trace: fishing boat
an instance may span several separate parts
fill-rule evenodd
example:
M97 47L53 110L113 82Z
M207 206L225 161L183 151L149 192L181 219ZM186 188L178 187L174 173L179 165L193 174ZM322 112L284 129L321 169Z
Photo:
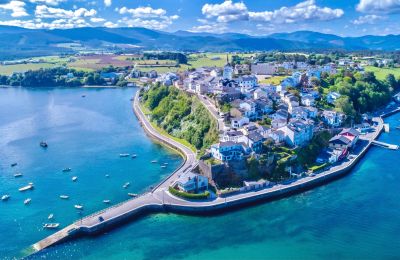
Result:
M73 206L77 209L82 210L83 210L83 205L77 204Z
M130 184L129 182L128 182L124 184L123 187L124 188L126 189L126 187L127 189Z
M13 163L12 162L11 167L13 167L17 166L17 163Z
M21 177L24 175L21 173L18 173L14 174L15 179L16 178Z
M43 228L48 229L54 229L58 228L60 224L58 223L47 223L43 225Z
M103 200L103 203L108 204L110 204L111 201L109 200Z
M31 202L31 198L26 198L28 199L24 200L24 204L26 205L30 203Z
M72 179L73 182L77 181L78 177L77 176L73 176Z
M157 163L157 160L152 160L151 163Z
M48 146L48 144L46 142L42 141L41 140L40 145L42 148L47 148Z
M65 195L60 195L60 198L63 199L69 199L69 196Z
M136 158L138 156L136 154L132 154L131 158Z
M132 197L136 197L139 196L135 193L128 193L128 196Z
M19 188L19 191L22 192L33 189L34 188L33 183L29 183L28 185L23 187Z
M1 198L2 201L7 201L10 197L10 195L6 194L7 195L3 195Z
M129 157L130 154L128 153L122 153L118 155L121 157Z
M48 217L49 221L50 220L54 218L54 215L51 213Z
M65 168L61 171L65 172L69 172L73 170L70 168Z

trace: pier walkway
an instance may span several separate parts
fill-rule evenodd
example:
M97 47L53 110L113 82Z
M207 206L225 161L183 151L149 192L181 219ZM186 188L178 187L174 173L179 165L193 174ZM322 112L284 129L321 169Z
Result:
M372 142L373 146L374 145L389 149L394 150L398 150L399 148L399 146L394 144L389 144L387 143L374 140Z
M160 134L153 128L139 107L138 92L134 100L133 107L134 111L147 133L154 138L180 151L185 158L184 163L174 172L158 185L150 192L123 202L83 218L70 225L63 229L36 243L32 247L34 253L38 252L48 247L66 240L75 236L96 233L118 224L134 216L150 212L165 212L202 213L223 210L240 205L251 203L256 201L275 198L308 189L344 175L359 161L382 131L383 129L383 121L381 117L377 117L373 119L377 124L373 132L367 134L360 137L360 144L354 152L343 162L315 175L298 179L257 190L235 194L225 198L220 197L213 199L198 201L185 200L171 195L168 191L169 185L177 179L182 173L192 169L197 163L196 155L188 148L183 145Z

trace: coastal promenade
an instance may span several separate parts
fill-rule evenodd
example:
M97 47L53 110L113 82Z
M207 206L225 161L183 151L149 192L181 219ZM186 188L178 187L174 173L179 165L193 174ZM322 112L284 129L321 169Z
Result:
M173 212L189 214L202 214L228 210L228 209L264 200L270 200L289 195L298 192L309 189L345 175L363 156L367 151L375 140L383 130L383 119L380 117L376 117L372 120L377 124L372 132L360 137L360 144L356 150L343 162L315 175L292 180L257 190L240 193L222 198L222 197L199 201L194 201L182 199L174 196L168 192L168 187L172 183L183 173L189 171L197 165L196 155L187 147L159 133L151 124L146 116L140 108L139 99L139 92L137 92L133 102L133 109L147 134L158 141L163 143L177 150L184 156L185 160L181 166L163 181L154 187L150 192L129 200L125 201L79 220L33 245L31 249L31 253L35 253L55 244L59 243L77 236L88 235L101 232L114 226L122 223L136 216L156 212Z

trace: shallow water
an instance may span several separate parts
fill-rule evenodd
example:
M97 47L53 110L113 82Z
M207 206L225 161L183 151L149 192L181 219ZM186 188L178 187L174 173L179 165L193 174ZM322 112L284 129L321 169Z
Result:
M126 198L126 191L121 187L126 180L132 183L130 191L139 192L158 181L181 163L180 158L155 144L145 136L132 113L129 100L134 90L55 90L0 90L0 136L6 135L0 141L1 179L1 193L9 192L13 198L5 204L0 203L0 256L11 257L28 245L48 234L40 227L50 212L55 213L57 221L67 224L79 217L72 206L75 202L84 203L87 214L103 207L101 201L106 198L116 202ZM138 219L100 236L83 238L53 247L40 256L52 259L158 259L326 259L349 258L353 259L400 258L400 242L398 238L400 231L400 169L397 164L400 160L400 152L373 147L348 176L324 186L290 197L217 216L201 217L166 214L157 214ZM400 144L400 131L393 128L399 124L399 114L385 120L392 125L392 132L381 136L381 140ZM15 161L20 162L19 168L26 176L15 181L9 164ZM37 188L28 194L19 194L17 188L33 179ZM168 170L164 171L148 162L153 158L169 161ZM117 158L120 152L136 152L139 156L135 160ZM71 201L59 201L58 194L62 191L71 194ZM37 144L44 137L49 143L49 150L43 151ZM22 202L26 196L32 197L32 206L24 206ZM64 174L59 171L66 166L74 169L71 173ZM70 175L79 175L78 183L71 183ZM106 172L110 172L110 179L103 178ZM87 94L86 100L80 97L83 92Z

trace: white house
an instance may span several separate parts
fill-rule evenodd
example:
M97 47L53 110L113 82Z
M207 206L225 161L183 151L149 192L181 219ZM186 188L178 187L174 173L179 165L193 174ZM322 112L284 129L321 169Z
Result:
M329 126L334 127L338 127L342 125L345 118L345 115L341 113L334 111L332 111L324 110L321 115L321 118L323 122Z
M215 158L219 160L224 162L225 161L238 160L242 159L245 154L250 151L248 147L245 144L228 141L229 142L220 142L211 146L211 155Z
M327 94L326 99L329 104L334 104L337 99L341 96L339 93L335 92L331 92Z
M236 81L241 90L242 93L249 93L257 86L258 82L257 77L253 76L255 75L252 75L248 76L243 76L239 77Z
M183 174L175 181L173 186L177 188L182 191L190 193L195 193L207 190L208 188L208 178L205 177L201 175L193 173L194 172L188 172Z
M314 106L315 104L315 98L310 94L306 94L301 97L301 104L305 106Z
M313 135L313 125L309 122L308 122L301 120L295 120L290 122L285 126L279 129L285 133L285 142L290 146L301 146L303 145L312 139Z
M235 118L231 119L231 127L234 128L240 128L244 125L250 123L249 118L245 117L240 117L242 118Z

